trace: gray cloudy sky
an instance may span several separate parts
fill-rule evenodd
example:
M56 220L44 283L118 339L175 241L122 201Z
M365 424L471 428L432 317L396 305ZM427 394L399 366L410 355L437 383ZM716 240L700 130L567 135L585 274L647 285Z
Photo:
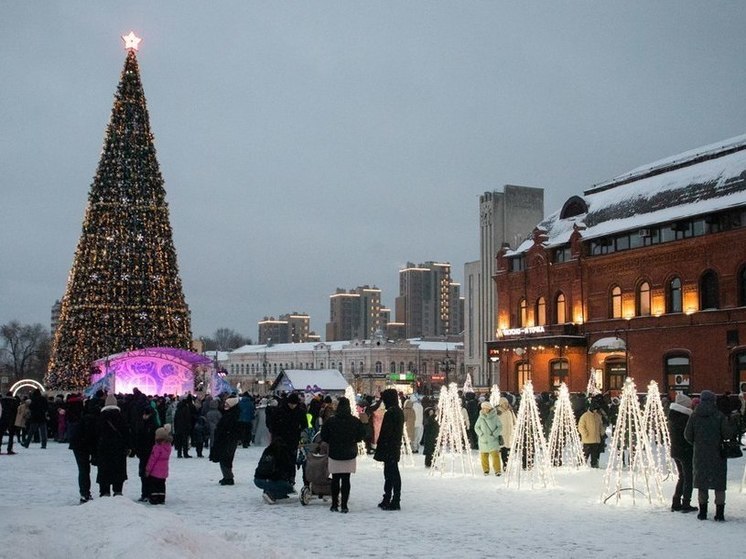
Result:
M257 319L290 311L310 312L313 328L323 336L333 290L372 283L383 289L383 302L391 307L398 290L398 269L408 261L450 261L460 282L465 262L478 258L478 195L508 183L544 187L546 213L552 213L572 194L644 163L746 132L746 3L709 1L537 2L340 1L336 2L170 1L68 2L4 2L0 10L0 222L0 324L13 319L48 324L51 304L63 295L125 55L120 36L132 30L143 38L138 57L161 169L164 175L180 269L196 338L225 325L255 339Z

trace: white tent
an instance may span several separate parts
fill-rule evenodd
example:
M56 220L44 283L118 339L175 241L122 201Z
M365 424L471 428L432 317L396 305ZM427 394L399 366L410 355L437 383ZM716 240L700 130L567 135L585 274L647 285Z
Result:
M282 372L277 378L272 386L272 390L276 392L283 392L302 391L306 392L343 393L349 384L337 369L303 370L290 369Z

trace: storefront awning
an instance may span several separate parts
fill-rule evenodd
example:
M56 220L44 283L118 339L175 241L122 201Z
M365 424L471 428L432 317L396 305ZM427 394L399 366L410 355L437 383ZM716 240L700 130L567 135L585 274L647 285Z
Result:
M624 339L617 337L604 337L594 342L588 349L588 354L611 352L626 352L626 345Z

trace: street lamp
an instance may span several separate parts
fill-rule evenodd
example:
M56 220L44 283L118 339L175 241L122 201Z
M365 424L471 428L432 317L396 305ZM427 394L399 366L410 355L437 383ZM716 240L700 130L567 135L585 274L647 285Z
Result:
M495 355L493 355L489 357L490 365L490 386L496 385L495 381L494 376L494 364L500 360L499 356Z

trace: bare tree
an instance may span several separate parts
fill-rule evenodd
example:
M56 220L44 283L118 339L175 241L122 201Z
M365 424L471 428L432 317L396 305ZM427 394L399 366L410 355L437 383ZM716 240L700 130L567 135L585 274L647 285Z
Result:
M50 336L46 328L41 324L27 325L21 324L17 321L12 321L0 327L0 359L6 371L16 380L24 378L35 378L40 379L44 377L50 353Z

